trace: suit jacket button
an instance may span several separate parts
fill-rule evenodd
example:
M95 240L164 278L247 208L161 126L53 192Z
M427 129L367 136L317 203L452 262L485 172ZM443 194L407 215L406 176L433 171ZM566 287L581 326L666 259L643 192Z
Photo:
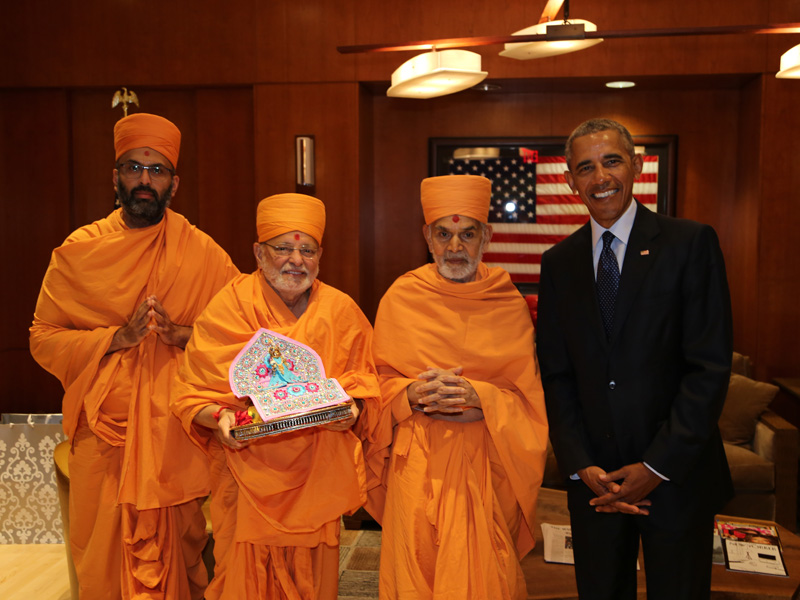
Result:
M610 390L614 390L616 387L616 382L613 380L611 380L608 385L608 386Z

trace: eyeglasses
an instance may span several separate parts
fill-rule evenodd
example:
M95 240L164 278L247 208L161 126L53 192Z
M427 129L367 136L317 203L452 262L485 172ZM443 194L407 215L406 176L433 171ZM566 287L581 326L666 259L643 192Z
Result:
M175 175L174 170L162 164L155 164L147 166L141 164L133 161L127 161L117 165L117 169L122 177L129 180L140 179L146 169L149 173L150 179L157 181L162 181Z
M302 257L304 258L313 259L317 254L320 248L304 247L296 247L286 245L276 246L263 241L263 244L268 246L273 249L274 253L278 256L283 257L291 256L295 250L299 251Z

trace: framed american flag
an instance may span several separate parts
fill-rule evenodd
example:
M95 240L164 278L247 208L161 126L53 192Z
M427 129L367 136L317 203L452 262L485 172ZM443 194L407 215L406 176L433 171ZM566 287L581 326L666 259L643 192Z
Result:
M430 138L429 145L429 175L468 174L485 176L492 181L492 201L489 219L494 231L492 240L484 255L484 262L491 266L501 266L509 272L513 281L525 295L538 292L541 254L587 222L590 215L578 195L572 193L563 176L566 166L564 155L565 138ZM634 183L634 196L650 209L664 214L675 215L675 171L678 136L633 136L637 153L644 156L643 175Z

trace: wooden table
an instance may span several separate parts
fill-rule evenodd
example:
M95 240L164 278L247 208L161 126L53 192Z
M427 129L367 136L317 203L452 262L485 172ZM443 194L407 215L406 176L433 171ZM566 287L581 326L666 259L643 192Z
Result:
M800 378L794 377L779 377L772 380L773 383L779 387L779 391L775 398L770 405L771 410L777 413L796 427L800 428Z
M800 538L781 526L777 525L783 549L785 563L789 574L787 578L729 572L721 565L712 565L712 588L711 599L716 600L742 600L750 598L761 600L800 600ZM578 600L573 565L544 563L541 529L537 527L536 536L536 548L522 560L522 567L528 585L528 600ZM537 519L540 523L569 524L565 492L543 488L540 492L537 508ZM640 552L640 570L638 574L639 599L646 599L644 563Z

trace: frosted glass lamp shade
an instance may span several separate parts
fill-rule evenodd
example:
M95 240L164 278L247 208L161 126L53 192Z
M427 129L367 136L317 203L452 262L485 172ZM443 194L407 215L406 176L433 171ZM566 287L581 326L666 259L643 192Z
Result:
M454 93L471 87L481 82L489 74L481 69L481 55L465 50L451 49L452 50L433 51L413 57L393 72L391 79L392 84L386 95L392 97L417 98L431 98Z
M776 74L776 78L795 79L800 79L800 43L783 54L780 63L780 71Z

